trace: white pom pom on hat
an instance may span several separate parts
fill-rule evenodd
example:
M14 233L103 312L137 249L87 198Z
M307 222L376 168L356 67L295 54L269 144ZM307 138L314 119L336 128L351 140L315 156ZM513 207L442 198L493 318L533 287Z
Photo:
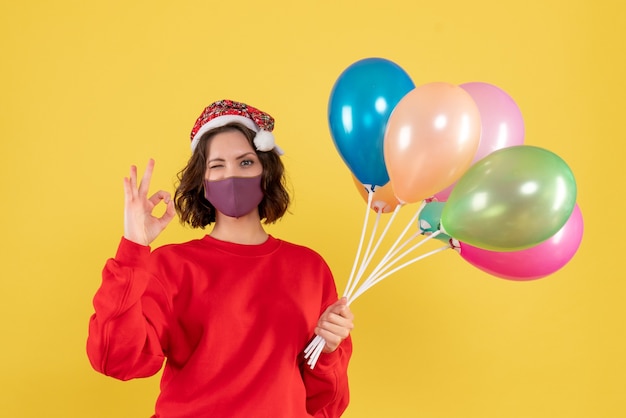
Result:
M273 150L280 155L284 153L281 148L276 145L274 137L272 133L274 126L274 120L270 115L244 103L231 100L220 100L206 107L198 118L191 132L191 149L194 151L202 135L211 130L232 123L236 122L241 124L256 132L254 143L257 150L266 152Z

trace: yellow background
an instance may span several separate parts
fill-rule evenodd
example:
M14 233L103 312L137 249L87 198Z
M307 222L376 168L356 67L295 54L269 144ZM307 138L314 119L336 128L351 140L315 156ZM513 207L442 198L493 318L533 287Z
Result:
M8 417L148 417L158 392L158 378L121 383L91 370L84 349L92 301L106 257L112 256L122 232L122 179L133 162L142 169L150 156L158 161L152 189L172 190L176 174L189 156L188 132L204 105L224 97L245 101L271 113L277 120L275 134L285 156L295 199L291 214L269 231L276 236L313 247L327 259L342 290L350 272L364 216L364 205L330 138L326 116L329 92L341 71L359 59L376 56L390 59L404 68L418 85L438 80L458 84L478 80L499 86L515 99L525 119L526 143L550 149L568 162L578 180L578 202L585 220L585 237L577 255L565 268L548 278L523 284L481 274L451 250L426 259L378 285L352 305L357 319L354 356L350 368L352 400L345 417L512 418L626 417L625 275L623 266L625 133L624 121L626 21L620 0L438 1L171 1L32 1L4 1L0 8L0 177L2 198L0 269L0 415ZM155 244L182 241L202 235L174 222Z

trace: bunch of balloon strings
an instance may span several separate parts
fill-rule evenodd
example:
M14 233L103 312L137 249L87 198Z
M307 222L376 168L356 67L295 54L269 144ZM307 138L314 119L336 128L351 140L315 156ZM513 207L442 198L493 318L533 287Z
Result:
M374 244L374 240L380 221L382 210L376 210L377 216L373 226L367 247L361 258L366 231L368 227L373 195L373 191L368 186L368 199L361 236L350 275L343 296L347 298L349 305L370 288L402 269L416 262L450 248L450 244L412 258L399 265L396 265L426 242L442 233L439 229L432 233L427 235L419 228L402 243L410 228L417 223L420 213L426 204L426 200L422 202L415 214L379 262L364 279L365 273L374 256L378 250L401 208L405 204L398 204L395 208L384 229ZM314 368L326 344L324 337L316 336L309 344L304 351L304 357L312 370ZM420 236L424 238L406 249L410 243Z

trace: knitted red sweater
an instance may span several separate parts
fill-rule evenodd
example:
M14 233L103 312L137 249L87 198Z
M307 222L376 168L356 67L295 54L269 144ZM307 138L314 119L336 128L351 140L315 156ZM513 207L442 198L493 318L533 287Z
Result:
M262 418L339 417L348 405L347 368L352 349L351 340L346 339L334 353L322 354L313 371L303 363L302 352L309 340L319 317L326 307L337 300L336 288L330 271L323 259L312 250L270 237L262 245L243 245L224 242L207 236L202 239L162 247L151 253L150 248L122 239L115 258L109 260L103 271L103 281L94 298L95 313L90 320L87 353L94 368L101 373L123 380L153 375L159 371L166 360L154 417L165 418L187 417Z

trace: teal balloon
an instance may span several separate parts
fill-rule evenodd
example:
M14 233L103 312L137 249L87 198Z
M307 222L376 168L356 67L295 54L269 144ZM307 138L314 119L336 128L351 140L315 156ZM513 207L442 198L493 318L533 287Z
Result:
M418 226L420 231L424 236L428 233L432 234L440 229L441 215L446 202L439 202L433 201L427 203L421 211L418 218ZM444 233L440 233L434 238L443 242L448 243L451 237Z
M443 208L441 216L441 224L445 233L462 242L484 249L498 251L516 251L531 247L548 239L560 230L569 218L576 204L577 187L573 173L564 160L552 152L539 147L521 145L498 150L488 155L470 167L457 183Z
M330 95L328 107L328 119L332 138L338 152L355 177L363 184L383 186L390 180L383 156L383 142L389 116L399 101L410 91L414 89L415 85L407 73L397 63L381 58L366 58L352 64L341 73L334 85Z

